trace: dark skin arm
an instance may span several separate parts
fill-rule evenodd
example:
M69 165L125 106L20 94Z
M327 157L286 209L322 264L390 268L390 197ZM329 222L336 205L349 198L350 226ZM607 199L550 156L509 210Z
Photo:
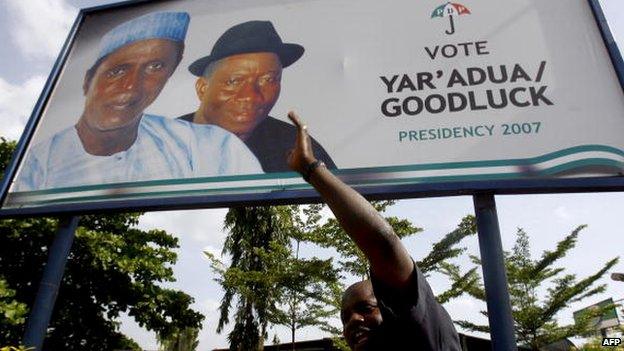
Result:
M400 291L406 289L414 268L413 261L397 235L393 231L391 227L369 202L358 193L335 176L324 167L318 167L310 174L310 183L318 192L330 208L345 231L368 258L372 272L377 279L390 288ZM308 165L316 161L312 151L310 139L307 132L307 128L295 112L291 111L288 116L298 129L295 145L288 158L288 164L291 169L302 174L306 171Z

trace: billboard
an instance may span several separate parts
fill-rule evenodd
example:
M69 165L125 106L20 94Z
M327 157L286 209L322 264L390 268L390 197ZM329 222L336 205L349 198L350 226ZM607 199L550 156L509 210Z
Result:
M619 319L617 313L616 306L612 298L610 298L572 313L576 323L578 323L588 316L592 312L603 310L605 311L599 316L590 319L589 326L598 333L602 330L614 327L620 325Z
M482 190L498 192L539 192L567 189L624 189L624 96L618 74L624 69L596 0L510 0L500 4L485 0L466 0L460 3L406 0L389 3L372 0L243 0L235 1L174 0L146 2L140 1L82 11L22 139L18 155L5 180L0 215L110 209L147 209L195 207L278 200L292 202L315 197L309 186L286 166L286 155L294 140L294 129L285 116L293 108L303 117L313 138L315 155L346 181L369 195L407 196L469 193Z

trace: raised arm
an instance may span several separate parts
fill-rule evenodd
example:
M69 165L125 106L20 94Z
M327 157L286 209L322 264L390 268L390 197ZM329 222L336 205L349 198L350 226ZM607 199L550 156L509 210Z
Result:
M330 208L345 231L368 258L372 272L376 278L389 287L400 290L406 288L414 268L412 259L391 227L369 202L358 193L335 176L322 165L318 164L313 154L307 128L295 112L290 112L288 116L298 129L296 143L288 158L289 167L308 178L309 183L316 189Z

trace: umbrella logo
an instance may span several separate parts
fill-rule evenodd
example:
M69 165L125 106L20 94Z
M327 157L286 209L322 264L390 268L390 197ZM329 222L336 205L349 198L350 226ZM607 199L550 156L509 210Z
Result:
M447 3L437 7L433 12L431 18L442 17L448 17L450 22L450 30L445 31L446 34L451 35L455 33L454 16L458 16L462 15L471 14L470 10L466 6L456 3L447 2Z

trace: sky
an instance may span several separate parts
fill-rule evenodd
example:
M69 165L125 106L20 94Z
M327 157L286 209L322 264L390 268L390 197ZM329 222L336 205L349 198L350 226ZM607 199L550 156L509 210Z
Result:
M622 221L624 193L595 193L591 194L500 196L496 198L504 250L512 248L518 228L522 228L530 235L532 256L537 259L544 250L553 250L555 244L579 225L587 223L588 228L582 231L576 249L559 263L570 272L584 277L600 269L606 261L624 253L624 232ZM18 139L72 24L79 8L114 2L102 0L0 0L0 135L13 139ZM201 253L202 248L219 254L225 235L222 228L225 209L163 212L145 214L139 225L142 229L162 228L180 238L179 259L174 269L177 282L167 285L182 290L193 296L196 302L193 307L206 316L200 336L200 350L227 346L226 333L216 334L217 309L222 293ZM454 228L466 214L473 213L472 197L457 197L434 198L399 201L388 214L410 219L418 226L424 228L424 232L404 241L408 249L416 259L426 255L432 244ZM611 281L607 276L599 282L608 286L604 293L573 305L558 315L561 324L572 323L572 311L611 297L615 300L624 298L624 283ZM476 322L487 322L478 312L486 306L468 297L461 297L452 301L445 306L454 319L466 319ZM602 4L613 32L620 47L624 47L624 0L601 0ZM123 317L121 330L133 338L146 349L157 349L154 334L141 329L129 318ZM433 290L439 292L449 285L442 277L433 276L430 280ZM299 334L301 340L326 336L317 330L308 327ZM476 236L464 240L469 253L478 255L478 242ZM270 331L284 341L289 341L289 333L285 328ZM612 270L624 273L624 260ZM468 268L469 262L463 259L457 262Z

